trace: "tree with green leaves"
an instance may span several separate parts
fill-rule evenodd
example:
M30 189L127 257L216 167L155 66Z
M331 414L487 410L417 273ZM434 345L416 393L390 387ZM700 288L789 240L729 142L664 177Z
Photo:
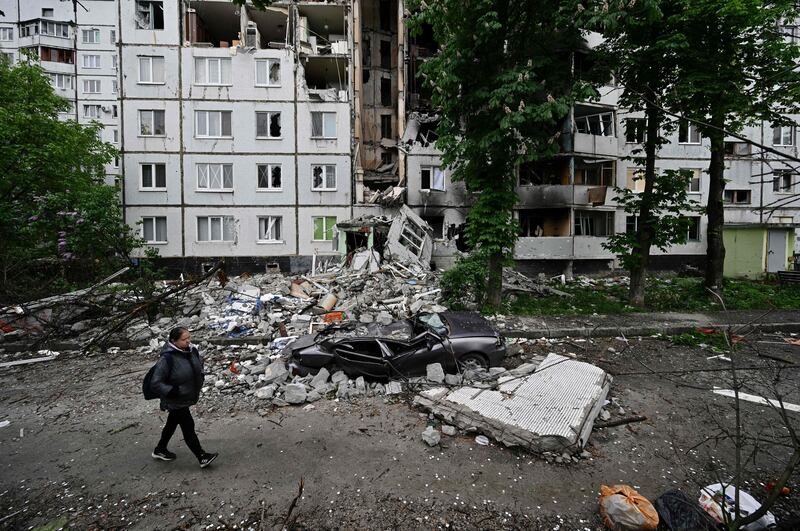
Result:
M466 237L488 261L486 300L489 306L498 307L500 302L503 263L511 257L518 234L518 225L512 213L516 204L516 169L520 164L550 157L559 151L562 123L574 101L596 97L596 91L587 83L575 79L571 74L573 53L583 46L582 34L571 16L563 17L558 3L529 0L414 0L409 2L412 30L428 23L440 47L438 53L421 67L421 75L432 90L432 100L441 115L436 146L443 152L443 164L451 169L453 181L464 181L467 189L478 196L467 217Z
M670 102L666 105L693 121L704 137L710 139L709 193L706 211L708 218L705 282L707 288L717 293L721 293L725 252L723 240L725 171L724 140L727 132L739 132L743 127L762 120L774 124L788 124L786 113L796 113L800 104L800 72L797 68L800 49L783 31L784 25L798 16L795 0L684 0L684 11L676 29L686 41L680 53L680 64Z
M12 300L54 291L73 277L87 281L119 265L119 257L124 257L140 243L123 221L118 188L104 184L105 167L116 154L115 148L98 139L99 124L85 125L58 119L71 108L69 102L54 93L49 79L34 58L24 56L15 65L0 58L0 212L0 298Z
M645 189L639 193L617 188L617 199L628 214L636 217L635 232L612 235L604 246L620 256L623 265L630 273L629 302L635 306L644 306L646 279L652 246L665 250L671 245L685 241L688 220L682 215L694 208L687 198L688 176L680 172L666 172L658 174L655 167L658 151L667 141L666 137L674 128L673 122L661 106L672 90L684 41L682 36L674 31L675 25L683 10L682 3L669 0L644 0L634 3L618 2L609 6L608 2L598 0L579 4L574 8L583 27L600 32L605 39L598 49L598 61L613 72L620 86L619 105L629 111L644 113L644 149L634 150L632 159L640 166Z

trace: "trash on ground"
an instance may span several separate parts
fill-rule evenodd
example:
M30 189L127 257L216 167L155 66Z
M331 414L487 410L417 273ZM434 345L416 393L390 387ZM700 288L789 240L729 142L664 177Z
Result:
M700 492L699 504L716 522L723 523L732 521L736 518L735 511L736 486L730 484L723 486L720 482L702 488ZM738 489L740 516L746 516L758 510L762 505L745 491ZM775 525L776 521L772 513L768 512L763 516L754 522L740 528L746 531L756 531L768 528Z
M800 412L800 405L784 402L773 399L768 399L764 397L747 393L739 392L737 397L741 400L759 404L771 406L779 410L783 407L786 411ZM731 389L722 389L714 387L713 393L724 396L736 398L736 392Z
M699 503L680 490L675 489L664 493L656 499L653 505L658 513L661 525L671 531L716 531L718 527L717 523L700 507Z
M602 485L599 500L599 508L605 524L610 529L620 531L634 531L655 530L659 524L659 516L652 504L635 490L627 485L617 485L610 487Z

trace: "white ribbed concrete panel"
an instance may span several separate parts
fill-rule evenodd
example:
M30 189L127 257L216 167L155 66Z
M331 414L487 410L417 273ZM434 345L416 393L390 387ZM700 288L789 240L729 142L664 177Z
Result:
M509 446L521 445L536 451L556 451L582 448L588 440L594 420L603 404L612 379L605 371L593 365L550 353L533 374L519 378L501 377L497 390L464 387L451 391L445 388L435 388L420 393L415 401L438 416L463 428L474 427Z

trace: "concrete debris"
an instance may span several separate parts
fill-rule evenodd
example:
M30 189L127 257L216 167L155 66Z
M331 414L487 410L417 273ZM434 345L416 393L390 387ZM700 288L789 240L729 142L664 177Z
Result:
M439 363L434 363L426 366L427 379L428 381L442 384L445 380L445 374L441 364Z
M396 381L392 381L387 383L385 387L387 395L394 395L402 393L402 384Z
M483 388L473 385L452 390L442 387L421 391L413 402L449 423L465 429L473 426L508 446L522 446L533 451L574 450L584 447L591 432L594 421L602 407L612 379L608 374L598 367L555 354L549 354L535 372L526 376L501 375L495 388Z
M292 383L294 384L289 384L284 387L284 392L283 399L290 404L300 404L305 403L307 396L307 392L305 386L301 384Z
M453 426L445 424L441 426L441 432L446 435L451 436L451 437L456 435L457 434L457 430L458 429Z
M430 446L434 446L438 445L441 439L441 434L436 429L429 425L421 434L423 441Z

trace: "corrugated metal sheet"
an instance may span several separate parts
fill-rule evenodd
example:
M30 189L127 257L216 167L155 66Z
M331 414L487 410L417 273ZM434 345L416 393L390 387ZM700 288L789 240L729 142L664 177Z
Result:
M448 392L440 388L423 391L421 404L429 409L461 424L477 426L502 442L512 445L522 444L533 449L548 450L572 447L583 447L588 439L594 419L601 408L612 378L601 369L593 365L550 353L533 374L520 378L506 377L501 379L497 390L483 390L472 387L464 387Z

